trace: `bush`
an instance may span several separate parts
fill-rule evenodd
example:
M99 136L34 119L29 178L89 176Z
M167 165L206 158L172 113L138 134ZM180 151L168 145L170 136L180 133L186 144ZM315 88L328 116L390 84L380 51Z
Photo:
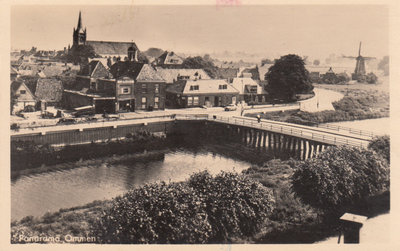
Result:
M24 107L23 111L26 112L35 112L36 111L35 107L31 105L28 105Z
M383 135L385 136L380 136L376 137L372 140L368 146L368 148L376 152L381 155L390 163L390 137L387 135Z
M94 233L104 243L210 243L225 242L235 237L249 236L259 229L260 225L272 210L273 200L270 191L259 183L237 174L223 173L213 177L205 171L191 176L188 182L174 183L168 184L164 183L148 185L130 191L122 197L117 197L113 202L111 207L103 212L103 215L94 227Z
M389 188L389 169L385 160L380 156L371 150L347 147L342 146L340 147L331 147L314 158L301 162L297 162L296 170L292 177L292 185L295 192L304 202L309 204L314 207L322 209L325 213L340 214L344 212L356 204L364 201L369 197L384 191Z
M205 171L191 176L189 180L189 186L195 189L200 195L206 205L206 212L208 216L208 220L213 228L213 235L210 239L212 243L217 243L229 241L233 237L237 237L241 238L251 236L258 231L273 209L274 205L274 201L271 191L260 183L237 174L222 172L214 178Z

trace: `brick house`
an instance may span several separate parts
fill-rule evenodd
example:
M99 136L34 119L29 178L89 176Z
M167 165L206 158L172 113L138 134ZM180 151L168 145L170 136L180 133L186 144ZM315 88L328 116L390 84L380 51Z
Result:
M107 78L111 76L109 72L106 68L102 63L102 62L97 60L93 60L84 66L82 68L78 73L76 77L76 86L73 88L76 90L82 90L80 89L86 88L90 90L96 91L97 88L96 84L96 80L100 78Z
M166 89L167 95L168 105L172 108L203 107L201 106L212 107L219 107L228 105L237 102L239 91L230 85L224 80L214 80L216 79L205 80L180 80L173 84L168 86L167 91Z
M165 107L165 92L166 84L164 80L151 65L147 64L129 61L119 62L111 66L110 71L114 77L116 82L117 98L119 109L123 106L129 107L125 103L130 102L129 106L133 106L135 110L163 110Z

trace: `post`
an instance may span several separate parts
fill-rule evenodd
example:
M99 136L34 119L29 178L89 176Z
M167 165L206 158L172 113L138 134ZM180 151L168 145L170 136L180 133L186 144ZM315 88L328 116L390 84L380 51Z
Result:
M340 217L340 219L342 231L344 238L343 242L346 243L360 243L360 230L363 225L367 219L367 217L365 216L348 213L345 213L344 215ZM339 235L338 243L340 243L340 238L341 236Z

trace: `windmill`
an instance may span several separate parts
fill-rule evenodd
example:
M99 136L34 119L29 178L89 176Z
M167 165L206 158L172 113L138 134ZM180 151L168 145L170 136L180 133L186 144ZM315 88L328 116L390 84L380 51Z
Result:
M363 81L365 80L366 73L365 66L365 60L368 60L375 59L375 57L365 57L361 56L361 43L360 41L359 48L359 52L357 57L349 56L342 56L345 58L356 59L356 65L354 73L352 75L352 80Z

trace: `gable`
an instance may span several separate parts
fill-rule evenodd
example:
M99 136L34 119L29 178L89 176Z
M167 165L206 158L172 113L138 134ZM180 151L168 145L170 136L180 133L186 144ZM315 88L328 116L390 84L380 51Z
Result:
M102 78L107 77L109 76L109 72L105 67L99 60L96 66L92 72L91 75L91 77L98 78Z
M29 88L22 82L21 83L17 82L14 86L14 88L12 85L12 93L15 95L17 95L17 100L20 101L34 101L36 100L35 97Z

